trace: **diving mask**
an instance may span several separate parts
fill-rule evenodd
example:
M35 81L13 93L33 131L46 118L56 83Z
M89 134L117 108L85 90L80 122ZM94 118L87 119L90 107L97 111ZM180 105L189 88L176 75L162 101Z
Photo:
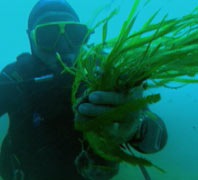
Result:
M61 35L63 35L63 36L70 47L74 49L78 48L88 40L88 28L86 25L75 22L70 22L62 21L60 22L52 22L44 24L37 25L31 32L31 37L36 47L41 49L44 50L50 51L56 48L56 46Z

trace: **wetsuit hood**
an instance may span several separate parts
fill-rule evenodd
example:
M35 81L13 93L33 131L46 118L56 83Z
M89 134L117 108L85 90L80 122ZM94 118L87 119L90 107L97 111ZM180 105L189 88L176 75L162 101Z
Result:
M66 16L68 16L70 21L72 20L73 21L78 22L80 21L78 16L72 7L64 0L41 0L37 2L37 3L32 9L29 16L28 23L28 30L32 30L37 24L38 19L43 18L41 17L45 15L48 13L53 14L53 19L55 22L56 18L56 12L58 20L60 17L60 13Z

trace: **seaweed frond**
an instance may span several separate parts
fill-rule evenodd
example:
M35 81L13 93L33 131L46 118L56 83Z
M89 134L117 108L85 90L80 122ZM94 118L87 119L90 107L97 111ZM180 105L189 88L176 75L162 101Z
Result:
M198 19L198 13L197 9L186 15L180 18L167 19L166 14L159 23L151 23L159 11L156 11L144 24L138 31L131 31L138 16L136 12L140 0L135 0L127 18L123 23L120 31L118 35L111 39L107 38L108 23L115 14L117 14L117 10L112 11L109 16L100 21L88 32L87 37L97 27L102 26L102 34L101 43L81 47L77 58L73 67L67 67L62 63L59 55L57 53L57 59L61 64L65 72L75 75L74 82L72 88L72 103L74 106L78 103L76 95L80 85L83 81L87 88L86 93L97 90L106 91L114 91L129 94L131 89L146 85L146 89L160 87L166 87L171 88L167 83L174 82L182 84L174 88L180 88L187 84L198 82L197 78L194 78L198 71L198 27L197 23ZM160 101L160 94L155 94L149 96L136 99L132 97L131 101L114 108L110 111L98 116L90 122L85 122L81 123L77 122L74 125L75 129L81 131L88 142L96 154L108 160L119 161L125 161L131 164L140 164L148 166L153 166L162 172L162 170L145 159L128 156L119 148L119 143L112 142L106 132L102 128L115 121L124 121L124 114L131 112L137 112L141 110L147 105ZM109 52L106 54L104 53L107 48ZM183 78L187 76L189 78Z

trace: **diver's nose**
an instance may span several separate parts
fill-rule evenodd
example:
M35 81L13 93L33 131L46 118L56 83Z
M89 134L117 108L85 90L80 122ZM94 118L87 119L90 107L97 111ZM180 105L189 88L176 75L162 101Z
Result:
M61 53L64 53L71 52L72 49L70 45L69 44L68 40L65 38L63 34L61 34L57 42L56 46L56 50Z

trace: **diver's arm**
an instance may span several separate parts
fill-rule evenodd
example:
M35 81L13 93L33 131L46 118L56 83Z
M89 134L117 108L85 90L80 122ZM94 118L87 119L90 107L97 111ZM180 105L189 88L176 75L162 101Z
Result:
M153 113L147 108L145 108L145 109L142 116L139 118L142 118L142 121L136 134L128 143L133 147L140 152L145 153L154 153L160 151L166 145L168 137L167 130L165 124L160 117Z
M17 86L17 82L13 79L11 78L9 74L12 72L13 66L14 65L7 65L0 73L0 116L6 113L10 110L18 103L17 100L19 97L20 91Z
M145 153L152 153L160 151L166 144L168 136L167 134L167 130L165 124L161 118L150 110L147 105L141 110L139 111L138 116L139 122L139 127L136 133L128 142L130 145L140 152ZM132 93L134 98L139 98L143 97L143 92L144 90L142 86L139 87L135 89L132 89Z

